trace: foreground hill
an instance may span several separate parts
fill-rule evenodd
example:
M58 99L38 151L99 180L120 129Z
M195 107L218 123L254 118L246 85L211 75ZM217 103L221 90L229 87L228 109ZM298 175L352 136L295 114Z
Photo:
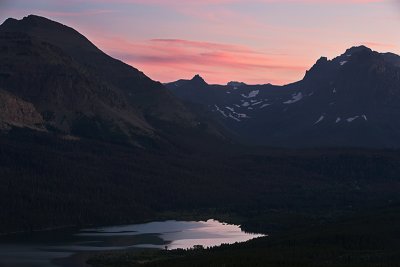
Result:
M170 90L185 101L203 105L239 139L248 143L276 146L295 147L330 146L377 147L396 148L400 147L400 121L396 119L400 114L400 57L394 54L375 52L368 48L363 46L350 48L343 54L331 60L322 57L306 74L303 80L295 83L283 86L265 85L248 85L236 82L232 82L225 86L207 84L199 75L190 80L181 80L166 85Z
M198 118L158 82L152 80L136 69L105 54L83 36L73 29L45 18L31 15L20 20L7 19L0 27L0 106L7 110L0 118L0 126L4 131L13 127L27 127L69 136L94 138L100 140L115 142L131 143L140 146L148 146L157 143L168 143L172 137L184 132L188 135L202 131L204 135L219 135Z

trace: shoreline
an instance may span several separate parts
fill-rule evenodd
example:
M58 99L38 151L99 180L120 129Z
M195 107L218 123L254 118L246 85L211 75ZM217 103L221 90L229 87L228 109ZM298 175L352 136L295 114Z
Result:
M9 232L0 232L0 237L4 237L29 234L42 233L69 229L74 230L78 229L103 227L114 226L120 226L134 224L144 224L149 222L173 220L180 221L206 221L212 219L225 223L237 225L244 231L242 223L243 218L235 214L230 214L214 212L194 213L187 211L166 211L159 213L155 216L151 218L141 219L134 219L130 221L126 222L118 222L107 224L99 224L91 223L93 224L73 225L74 224L56 226L52 227L47 227L42 229L30 230L24 230Z

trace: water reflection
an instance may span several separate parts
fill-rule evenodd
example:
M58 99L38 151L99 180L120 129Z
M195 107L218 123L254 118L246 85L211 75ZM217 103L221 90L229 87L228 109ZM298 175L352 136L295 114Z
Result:
M207 220L209 221L197 222L176 221L154 222L143 224L116 226L86 229L73 233L59 233L48 236L48 233L42 233L29 239L19 238L0 243L0 267L4 266L11 267L39 267L71 266L78 267L85 266L84 256L91 252L123 250L133 250L141 248L158 248L163 249L166 245L170 249L182 248L185 249L190 248L196 245L201 245L205 247L242 242L261 236L260 234L251 234L241 231L239 226L222 223L215 220ZM79 263L66 260L57 260L55 259L80 259Z
M127 236L131 235L133 236L147 234L155 234L157 235L168 244L168 248L172 249L181 248L185 249L193 247L194 245L213 246L217 246L225 243L230 244L237 242L243 242L261 236L260 234L251 234L243 232L239 226L226 224L215 220L207 220L209 221L194 222L176 221L154 222L144 224L134 225L118 226L90 229L86 229L78 235L87 237L89 236L94 237ZM137 244L136 247L150 247L163 248L165 244L159 244L149 243L147 244Z

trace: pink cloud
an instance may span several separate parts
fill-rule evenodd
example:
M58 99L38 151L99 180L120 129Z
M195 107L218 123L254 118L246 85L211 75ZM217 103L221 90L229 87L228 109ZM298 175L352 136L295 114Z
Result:
M207 80L212 83L225 83L231 80L240 80L253 83L262 83L273 82L279 84L291 82L298 78L299 73L303 73L306 69L306 64L301 62L293 63L293 59L283 54L273 54L255 50L245 46L196 41L176 39L156 39L139 42L130 42L120 38L108 38L106 39L96 39L95 42L103 49L112 55L140 69L154 79L165 82L180 79L184 77L190 77L197 73L204 75Z
M359 5L388 2L383 0L113 0L71 0L57 2L56 8L52 7L44 10L29 10L29 13L36 13L62 22L75 28L94 40L97 45L108 53L138 68L154 79L164 82L191 76L197 73L203 74L208 81L214 83L224 83L230 80L240 80L251 83L271 83L282 84L292 82L302 78L305 71L321 55L335 56L351 45L362 43L375 49L392 50L398 46L389 45L399 40L387 34L381 20L389 18L387 13L377 14L377 19L370 16L377 9L375 5L361 9ZM243 11L237 6L228 6L234 3L250 4L285 3L307 4L303 13L288 12L288 18L281 23L275 23L260 12L251 13L253 7ZM343 10L352 11L351 16L346 15L340 19L341 12L330 20L318 19L315 24L311 22L314 18L308 9L313 4L343 5L332 9L329 5L324 12ZM144 5L139 10L145 10L145 14L137 16L130 15L137 8L135 4ZM26 9L21 6L16 6L18 15ZM357 10L370 11L364 18ZM193 39L217 40L213 42L193 41ZM121 12L115 16L101 16L113 12ZM111 35L118 35L122 38L106 38ZM170 21L164 19L170 16L175 16ZM247 45L237 45L228 43L242 43ZM369 40L374 42L360 42L360 40ZM167 14L158 19L158 14ZM272 16L279 21L280 16ZM296 10L298 5L293 5Z

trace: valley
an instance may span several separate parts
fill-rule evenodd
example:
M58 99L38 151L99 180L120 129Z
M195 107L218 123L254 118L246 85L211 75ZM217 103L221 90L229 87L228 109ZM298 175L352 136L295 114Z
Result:
M288 85L250 85L240 82L231 82L226 85L210 85L198 74L192 79L163 84L153 80L137 69L107 55L77 31L67 26L40 16L31 15L19 20L8 18L0 27L0 241L26 238L29 234L40 238L68 232L67 236L56 240L58 244L71 240L71 231L90 228L92 232L104 233L112 225L135 225L158 221L206 221L210 219L236 225L234 231L267 235L248 242L209 248L173 245L170 250L129 251L139 241L124 237L109 240L110 247L79 261L96 267L157 266L399 266L398 214L400 199L400 121L396 119L400 114L400 58L394 54L376 52L364 46L353 47L331 60L322 56L306 74L302 80ZM166 245L157 234L166 235L166 226L148 232L154 245ZM71 255L71 249L62 250L50 248L50 252L62 257ZM34 256L30 266L44 255L28 249L27 254ZM220 229L208 234L210 240L223 234L224 223ZM123 243L120 252L111 251ZM4 246L3 253L8 254L10 247Z

